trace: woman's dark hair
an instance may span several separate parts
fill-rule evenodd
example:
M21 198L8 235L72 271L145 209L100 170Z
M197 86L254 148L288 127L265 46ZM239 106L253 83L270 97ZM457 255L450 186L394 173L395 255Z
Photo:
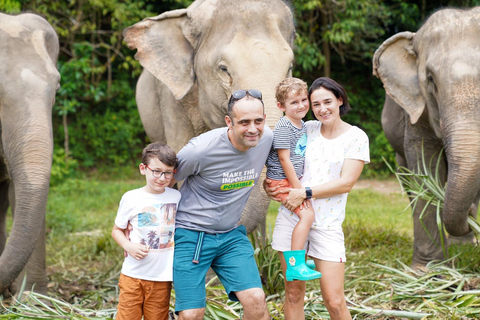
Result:
M320 77L315 80L311 85L308 91L308 96L311 103L311 95L314 91L319 89L322 87L331 92L332 92L337 99L341 98L343 102L339 109L340 116L347 114L351 109L345 89L342 86L332 79L327 77Z

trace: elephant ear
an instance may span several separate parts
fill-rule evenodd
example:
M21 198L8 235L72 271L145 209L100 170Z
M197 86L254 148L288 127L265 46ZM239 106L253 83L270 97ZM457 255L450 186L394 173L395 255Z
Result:
M187 9L181 9L166 12L156 17L147 18L123 31L124 39L130 49L138 49L135 58L140 61L140 64L168 87L178 101L182 99L189 91L193 85L195 80L193 65L194 50L190 43L185 37L183 33L183 28L188 28L189 20L187 13Z
M397 103L409 114L411 123L415 124L423 113L425 106L425 100L421 92L417 70L417 59L416 54L413 49L413 39L416 33L408 32L401 32L389 38L377 49L373 58L373 74L381 80L388 95Z

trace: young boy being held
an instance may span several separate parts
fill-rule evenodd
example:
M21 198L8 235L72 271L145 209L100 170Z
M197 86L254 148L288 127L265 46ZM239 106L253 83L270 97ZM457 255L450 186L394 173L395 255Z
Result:
M165 144L153 143L145 147L142 154L142 162L139 166L140 173L146 177L146 183L144 187L126 192L121 199L111 236L126 252L126 257L123 264L119 281L120 294L116 320L141 320L143 315L145 320L169 320L170 293L172 288L175 221L175 216L178 203L181 197L179 191L168 187L173 177L178 162L175 152ZM129 236L125 234L127 227L130 231Z
M282 189L292 188L303 188L299 180L303 174L305 151L307 139L305 126L303 120L309 109L308 90L307 84L303 80L296 78L286 78L276 86L277 107L283 111L285 115L279 120L274 130L274 136L272 148L266 162L267 168L267 178L271 180L269 187L278 186ZM283 253L287 264L285 274L287 281L298 280L313 280L321 277L321 273L308 268L305 262L305 252L304 248L307 235L315 217L313 207L295 208L294 213L300 218L291 235L291 251L284 251ZM283 200L287 197L289 193L281 193L277 196Z

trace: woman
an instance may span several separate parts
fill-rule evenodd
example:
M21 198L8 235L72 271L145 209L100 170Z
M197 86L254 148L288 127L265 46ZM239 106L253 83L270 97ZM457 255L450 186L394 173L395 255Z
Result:
M286 263L283 252L290 250L292 232L299 218L292 212L297 206L310 205L310 200L315 212L315 221L307 237L307 255L313 258L317 270L322 273L320 284L323 299L331 318L340 320L351 319L344 296L345 245L342 224L345 217L345 209L348 193L358 179L365 164L369 162L368 138L362 130L345 122L340 118L350 110L346 92L343 87L330 78L324 77L315 80L311 86L308 93L313 114L318 121L306 122L308 138L307 142L304 175L300 181L305 188L291 190L279 210L273 236L272 247L279 252L282 268L285 275ZM304 319L304 298L307 284L303 281L285 281L286 288L284 310L286 320ZM267 193L275 200L276 189L266 189Z

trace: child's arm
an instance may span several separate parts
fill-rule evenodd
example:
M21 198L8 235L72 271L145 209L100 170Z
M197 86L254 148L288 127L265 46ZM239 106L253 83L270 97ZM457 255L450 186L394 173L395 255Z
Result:
M292 163L290 159L290 149L277 149L278 156L280 161L280 163L287 178L290 184L296 189L302 188L302 186L297 176L294 168Z
M115 225L113 226L112 232L112 236L115 241L129 254L134 258L138 260L145 258L148 254L148 248L144 245L133 243L127 239L125 233L125 229L122 229Z

